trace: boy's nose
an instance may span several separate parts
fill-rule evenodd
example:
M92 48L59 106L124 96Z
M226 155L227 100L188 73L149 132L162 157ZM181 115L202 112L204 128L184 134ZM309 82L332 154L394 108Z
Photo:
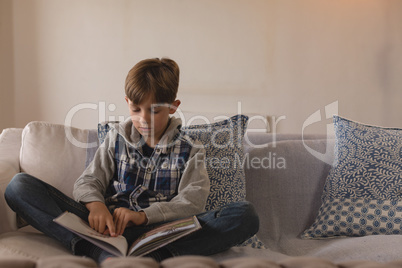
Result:
M145 125L143 126L148 125L147 119L146 121L145 119L141 117L139 121L141 125Z
M150 121L150 116L147 114L145 113L141 115L139 121L141 124L145 124L148 125Z

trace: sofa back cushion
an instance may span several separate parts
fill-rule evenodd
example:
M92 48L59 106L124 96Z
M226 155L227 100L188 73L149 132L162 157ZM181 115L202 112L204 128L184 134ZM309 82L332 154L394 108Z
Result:
M34 176L44 181L57 188L72 198L73 185L77 178L81 175L85 168L86 154L88 145L87 141L88 137L88 130L79 129L71 127L43 122L30 122L24 129L22 135L22 142L20 154L20 165L21 171Z
M255 205L260 218L260 230L257 235L266 245L277 245L279 240L297 237L313 222L321 202L321 196L325 181L331 167L328 163L332 161L334 140L284 140L266 144L264 148L247 148L244 165L246 178L247 199ZM307 150L305 146L326 154L327 159L318 159ZM328 147L329 152L325 152Z

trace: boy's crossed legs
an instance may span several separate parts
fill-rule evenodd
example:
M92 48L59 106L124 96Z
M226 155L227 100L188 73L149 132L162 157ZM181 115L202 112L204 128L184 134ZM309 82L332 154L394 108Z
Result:
M45 234L59 241L75 255L85 255L92 258L99 263L113 255L84 240L53 221L58 216L68 210L88 222L89 211L85 206L68 197L52 186L28 174L20 173L15 176L9 184L5 193L5 197L10 207L29 224ZM159 261L173 256L186 255L209 255L224 251L244 241L256 233L259 227L258 217L252 205L247 202L238 202L224 206L219 209L202 213L197 216L202 228L201 230L175 241L161 249L155 251L148 255ZM129 244L133 243L140 235L162 224L162 222L144 226L135 226L126 228L123 235L127 240Z

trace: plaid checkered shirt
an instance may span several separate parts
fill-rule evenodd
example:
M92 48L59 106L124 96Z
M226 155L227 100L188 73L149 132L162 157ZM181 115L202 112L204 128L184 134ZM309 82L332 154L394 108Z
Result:
M116 207L125 207L137 211L149 207L153 202L169 201L178 194L178 187L193 145L189 140L178 133L169 144L158 144L150 157L145 157L142 153L141 146L135 147L126 142L125 138L118 134L115 144L114 163L115 161L115 172L113 177L106 192L105 199L106 204L112 212Z

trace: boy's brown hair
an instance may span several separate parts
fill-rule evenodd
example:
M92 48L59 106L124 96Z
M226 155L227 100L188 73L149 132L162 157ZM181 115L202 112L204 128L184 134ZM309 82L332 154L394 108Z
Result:
M134 104L139 104L151 93L157 103L171 103L175 101L179 84L179 74L180 72L179 67L176 62L170 59L166 58L159 59L160 58L146 59L138 62L128 73L125 84L125 94Z

